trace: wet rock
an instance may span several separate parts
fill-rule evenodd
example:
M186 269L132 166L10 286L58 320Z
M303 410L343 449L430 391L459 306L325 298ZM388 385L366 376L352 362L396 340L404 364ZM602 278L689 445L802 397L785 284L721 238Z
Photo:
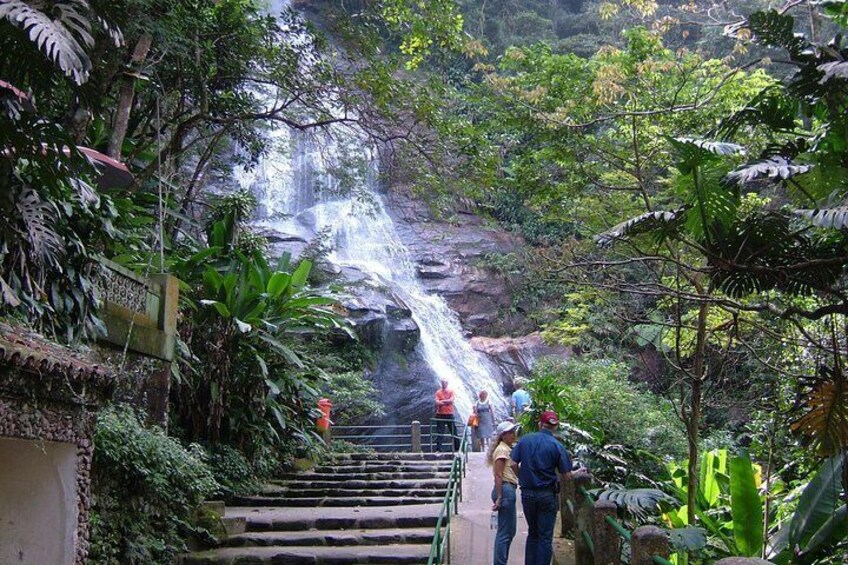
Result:
M386 289L364 286L350 290L356 293L343 298L341 302L360 340L371 349L380 350L387 347L402 352L408 352L415 348L420 339L420 330L413 319L411 310L402 300Z
M415 321L410 318L402 318L404 319L392 320L388 325L388 331L385 342L387 346L405 353L412 351L420 340L420 330Z

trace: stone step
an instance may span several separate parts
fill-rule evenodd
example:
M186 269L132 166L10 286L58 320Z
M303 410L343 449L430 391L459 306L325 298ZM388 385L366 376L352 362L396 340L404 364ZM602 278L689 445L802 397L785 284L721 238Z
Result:
M304 472L298 473L285 473L280 475L279 480L290 481L294 480L301 481L326 481L331 480L338 481L361 480L371 481L388 480L437 479L443 479L447 481L450 475L447 471L443 472L423 471L409 471L405 472L379 472L371 473L361 472L327 473ZM273 483L279 482L277 481L270 481Z
M366 463L354 462L349 465L320 465L313 468L310 472L317 473L326 473L331 474L357 472L366 472L370 473L387 472L448 472L452 469L450 464L418 464L396 463L389 462L383 463Z
M428 493L430 496L375 496L371 497L365 496L348 496L340 498L326 496L294 498L261 496L235 496L233 502L239 506L280 507L320 508L333 507L391 506L400 506L426 504L437 504L443 500L443 496L434 496L434 493Z
M435 528L442 503L436 504L420 504L401 506L377 507L343 507L335 508L330 511L326 508L275 507L227 507L226 517L245 518L247 532L271 531L338 530L416 528Z
M400 489L404 490L419 489L426 489L441 490L445 489L448 483L447 478L439 478L435 479L391 480L351 480L347 481L329 480L301 481L297 480L283 481L275 481L261 486L260 494L267 495L294 493L304 489L329 489L357 491L368 489Z
M330 459L333 461L402 461L406 460L411 461L442 461L446 460L450 461L454 458L455 454L446 452L442 453L402 452L385 452L383 453L359 453L337 454L332 455Z
M393 565L424 564L428 562L430 546L426 544L400 544L383 546L353 547L237 547L221 548L187 555L182 558L183 565L273 565L279 564L292 565L306 565L389 564Z
M435 530L427 528L417 528L415 529L352 530L322 530L267 532L252 532L230 537L225 544L230 547L261 546L349 546L372 545L405 544L431 544Z
M279 488L271 490L262 490L258 495L254 495L250 498L257 496L271 499L290 498L337 498L360 497L438 497L444 495L447 486L444 482L438 486L419 488L387 489L351 488L325 487L311 488L315 485L310 485L299 488ZM234 504L240 504L239 497L235 497Z

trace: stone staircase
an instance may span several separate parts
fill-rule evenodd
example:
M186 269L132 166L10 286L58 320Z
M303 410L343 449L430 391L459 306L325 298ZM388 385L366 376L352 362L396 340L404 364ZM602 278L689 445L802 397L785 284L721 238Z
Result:
M378 454L341 454L310 471L286 474L266 485L255 496L237 497L225 511L224 522L233 533L216 548L187 555L183 559L183 565L301 564L320 565L371 564L426 564L438 516L449 479L453 454L382 453Z

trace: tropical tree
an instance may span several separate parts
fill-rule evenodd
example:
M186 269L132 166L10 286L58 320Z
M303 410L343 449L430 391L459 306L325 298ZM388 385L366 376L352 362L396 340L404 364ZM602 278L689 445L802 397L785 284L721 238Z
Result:
M321 376L302 371L305 364L291 340L313 333L347 331L332 307L335 301L312 291L306 286L312 263L304 260L294 267L284 255L275 267L270 267L261 247L252 247L237 207L231 207L218 219L210 223L207 247L173 263L173 271L185 284L186 294L184 303L190 315L185 318L180 334L185 346L181 363L176 412L182 428L190 439L234 444L248 454L265 441L279 441L284 431L286 440L311 441L308 422L320 392ZM234 201L241 196L236 195L225 200Z

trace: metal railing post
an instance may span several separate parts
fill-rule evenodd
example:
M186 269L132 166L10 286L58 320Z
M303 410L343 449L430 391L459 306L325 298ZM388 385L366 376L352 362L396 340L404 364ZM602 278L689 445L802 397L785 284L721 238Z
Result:
M412 452L422 452L421 439L421 423L416 420L411 423L411 446Z

